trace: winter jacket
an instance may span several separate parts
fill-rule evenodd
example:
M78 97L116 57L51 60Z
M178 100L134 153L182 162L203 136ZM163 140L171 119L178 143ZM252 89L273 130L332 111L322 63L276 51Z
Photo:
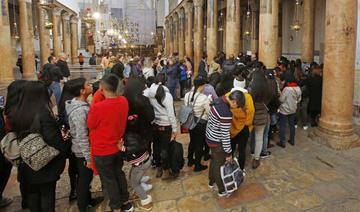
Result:
M193 91L189 91L191 92L186 93L184 99L184 104L187 105L193 105L193 109L194 115L195 117L200 118L200 115L202 120L208 120L208 116L210 107L210 102L209 98L205 95L201 93L196 93L194 97L195 102L193 101L191 101L191 99L193 95Z
M295 114L297 109L297 105L301 100L301 91L300 87L298 87L296 83L292 83L290 84L284 88L279 99L281 103L280 107L279 108L281 114L286 115Z
M96 56L92 56L89 60L89 65L96 65L96 61L97 57Z
M172 173L180 173L180 171L183 167L184 165L184 161L183 154L184 156L183 148L182 144L175 141L171 141L169 146L170 164L170 168Z
M65 103L66 110L68 117L70 129L70 134L72 138L72 151L75 155L75 156L80 158L83 157L85 158L87 162L90 162L90 144L88 134L89 132L87 126L87 117L89 112L90 106L88 102L79 101L75 98L67 101Z
M255 112L253 124L255 126L260 126L265 125L268 121L269 116L267 106L262 102L254 102Z
M246 85L246 80L240 81L235 78L234 79L233 84L234 88L232 88L231 92L236 91L234 90L238 90L244 93L248 93L248 91L249 90L245 89Z
M124 147L121 152L124 152L125 160L133 164L139 163L144 161L149 157L148 152L149 146L149 142L142 139L139 133L132 131L130 131L125 133L124 138Z
M63 79L63 77L62 73L59 67L53 64L48 63L44 65L43 70L43 74L47 77L49 81L56 82L61 82L59 81Z
M57 124L55 119L52 115L48 109L44 109L40 114L40 133L45 141L48 145L53 147L58 150L59 150L60 154L52 160L44 167L38 171L35 171L29 167L26 163L21 163L18 169L18 176L20 181L29 184L39 184L57 181L58 180L65 167L65 160L67 153L67 144L62 138L60 130Z
M178 74L178 66L175 64L172 65L168 65L164 66L163 71L164 72L167 74L168 78L167 83L167 87L170 88L176 87L179 79Z
M155 76L154 73L154 69L152 68L144 68L143 70L143 74L145 78L146 79L151 76Z
M230 72L232 73L235 69L236 65L235 64L232 60L226 60L223 65L222 68L222 72Z
M308 111L312 111L319 112L321 111L322 99L322 77L317 75L314 76L308 79L308 81L306 84L306 86L309 98Z
M135 77L140 75L140 74L139 70L138 70L136 65L134 64L133 63L130 67L130 72L129 76L131 77Z
M185 68L184 65L179 65L180 71L181 69L180 74L180 81L184 81L187 80L187 73Z
M56 65L56 66L60 68L61 74L62 72L63 77L69 77L70 75L70 71L68 67L68 65L66 61L58 60L58 61Z
M164 85L163 87L165 91L165 96L162 102L164 106L164 107L159 104L155 98L156 92L159 86L160 85L154 84L150 87L149 96L150 102L152 105L154 109L155 114L155 118L154 123L160 126L172 126L172 130L173 132L177 132L177 122L175 116L173 101L173 99L168 89Z
M198 74L206 77L208 76L207 64L206 64L205 60L201 60L199 66L198 70Z

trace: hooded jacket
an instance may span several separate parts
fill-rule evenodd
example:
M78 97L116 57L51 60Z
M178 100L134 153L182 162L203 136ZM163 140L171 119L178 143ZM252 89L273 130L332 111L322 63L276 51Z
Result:
M248 93L248 91L249 90L245 89L246 85L246 80L240 81L235 78L234 79L233 84L234 88L232 88L231 92L236 91L236 90L240 91L244 93Z
M169 91L166 87L162 85L165 91L165 96L162 102L164 106L163 108L157 101L155 97L159 85L158 85L154 83L150 88L149 92L149 96L150 102L152 105L154 109L155 115L154 123L160 126L172 126L172 130L173 132L177 132L177 122L175 116L173 101L173 99Z
M279 101L280 99L281 104L279 108L281 114L286 115L295 114L297 109L297 105L301 100L301 91L300 87L298 87L296 83L291 83L284 88L282 92Z
M66 112L68 116L69 123L70 129L70 133L72 137L72 151L75 155L75 156L80 158L83 157L85 158L87 162L90 162L90 145L88 133L87 122L87 118L89 111L90 107L89 103L77 100L75 97L74 99L66 101L65 104Z

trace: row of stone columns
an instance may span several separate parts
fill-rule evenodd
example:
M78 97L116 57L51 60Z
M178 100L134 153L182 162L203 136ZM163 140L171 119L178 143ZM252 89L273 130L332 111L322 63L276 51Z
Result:
M55 57L58 57L63 50L71 59L74 64L77 60L78 44L77 23L78 21L76 17L69 18L72 15L66 12L62 13L63 9L55 6L52 10L52 17L53 27L52 31L53 39L53 48ZM35 60L34 39L32 17L32 4L31 0L18 0L19 12L20 38L22 59L23 75L22 74L23 79L31 80L35 78ZM40 55L41 65L47 64L47 59L50 55L50 31L44 27L46 11L41 8L38 1L36 5L37 7L39 28L40 48ZM12 63L13 59L10 51L1 51L0 56L2 59L2 64L0 67L0 72L1 86L9 83L14 80L13 72L12 70L15 64ZM7 12L3 12L2 17L0 20L0 48L6 50L12 49L9 15ZM6 0L0 2L4 11L8 11L8 1ZM61 25L62 23L63 41L61 39Z

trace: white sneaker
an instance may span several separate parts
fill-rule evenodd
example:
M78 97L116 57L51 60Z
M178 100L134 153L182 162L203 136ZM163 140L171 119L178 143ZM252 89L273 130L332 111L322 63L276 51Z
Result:
M143 176L141 179L141 183L145 183L149 181L150 179L150 177L148 176Z
M151 184L141 183L142 188L146 191L144 192L150 191L152 189L152 185Z
M149 195L147 195L147 198L143 200L140 201L140 204L138 204L138 207L143 210L149 211L152 210L152 197Z
M303 126L303 129L306 130L308 129L308 126Z
M296 128L299 126L295 125L295 129Z

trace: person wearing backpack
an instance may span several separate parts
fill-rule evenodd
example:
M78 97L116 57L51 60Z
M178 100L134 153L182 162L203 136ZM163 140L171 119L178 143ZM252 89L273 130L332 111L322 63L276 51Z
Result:
M39 133L42 137L44 142L49 146L54 148L59 151L58 155L40 170L36 171L31 168L25 163L21 163L18 168L18 172L21 184L26 187L26 193L28 206L31 212L55 212L55 196L56 182L60 179L60 175L63 171L65 167L65 159L67 152L67 148L50 107L50 99L46 88L41 82L35 81L30 81L25 86L19 103L9 119L11 131L16 134L20 142L30 134Z
M208 168L207 166L201 164L201 159L203 155L203 148L206 139L205 135L206 127L210 105L210 101L208 97L202 93L205 87L207 81L205 77L198 75L194 80L194 91L191 91L185 94L184 101L184 105L192 105L195 118L197 124L194 129L190 129L190 141L188 149L188 166L195 164L194 172L198 172L204 170ZM194 152L195 154L195 160L194 157Z

